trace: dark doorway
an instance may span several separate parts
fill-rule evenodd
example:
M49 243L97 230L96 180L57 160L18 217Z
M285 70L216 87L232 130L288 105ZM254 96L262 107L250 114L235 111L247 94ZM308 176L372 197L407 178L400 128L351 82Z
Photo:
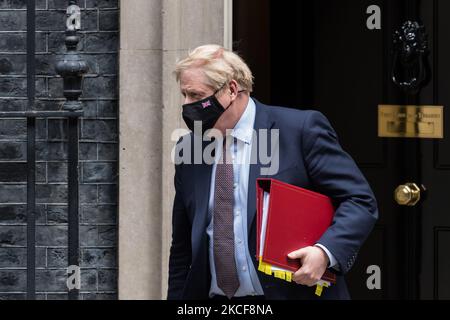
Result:
M450 13L450 3L446 1L383 0L299 1L282 3L269 0L234 0L234 49L242 55L254 72L255 78L254 96L264 103L303 109L317 109L326 115L337 132L341 144L353 157L368 180L378 200L380 218L374 230L360 252L357 263L346 278L353 299L450 299L450 258L447 253L450 246L450 216L446 207L446 198L450 195L445 186L450 177L450 141L445 124L447 117L445 108L450 102L450 91L445 89L450 80L450 46L444 37L450 30L450 23L444 16ZM430 77L426 86L417 94L406 93L393 83L391 76L393 56L392 34L408 19L424 25L428 38ZM444 105L444 111L444 139L394 138L378 138L378 108L380 104ZM394 190L408 181L426 187L427 191L422 190L422 199L414 206L401 206L394 199ZM381 10L381 29L368 29L366 23L368 18L367 7L377 5ZM378 266L381 271L381 289L368 289L366 282L370 275L369 266Z

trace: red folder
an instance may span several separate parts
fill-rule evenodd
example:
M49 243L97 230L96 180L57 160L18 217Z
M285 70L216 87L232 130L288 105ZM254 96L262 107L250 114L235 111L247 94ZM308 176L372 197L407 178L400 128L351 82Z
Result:
M299 249L303 247L314 245L320 238L330 225L334 215L334 208L330 198L325 195L279 181L275 179L269 179L257 178L257 250L258 260L270 265L295 272L301 267L299 258L294 260L287 257L288 253ZM270 196L267 216L266 229L263 251L263 255L259 258L260 248L260 239L262 219L263 203L263 196L264 192L269 192ZM331 283L335 283L337 277L327 269L322 279Z

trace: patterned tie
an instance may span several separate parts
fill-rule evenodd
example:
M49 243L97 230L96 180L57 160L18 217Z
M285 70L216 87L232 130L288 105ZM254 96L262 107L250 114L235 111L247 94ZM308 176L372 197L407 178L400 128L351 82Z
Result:
M234 245L233 212L234 192L233 187L234 183L233 172L233 164L226 161L226 139L224 139L224 145L221 160L216 166L214 203L213 230L213 238L214 260L218 287L222 290L230 300L240 286L235 262Z

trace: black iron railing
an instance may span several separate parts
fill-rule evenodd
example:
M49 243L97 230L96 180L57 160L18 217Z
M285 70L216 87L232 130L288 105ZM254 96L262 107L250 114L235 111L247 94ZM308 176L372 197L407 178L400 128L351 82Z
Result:
M80 10L74 0L68 1L67 18L67 28L65 41L67 50L62 59L56 64L56 72L61 75L64 82L64 95L66 99L62 106L61 110L53 111L40 111L34 110L35 100L35 39L36 32L35 23L35 0L27 0L27 87L28 111L0 112L0 118L14 118L23 117L27 119L27 257L27 299L36 299L36 267L35 263L36 257L36 194L35 190L36 160L36 118L68 118L68 124L68 262L68 266L75 267L77 274L67 275L74 276L74 286L69 286L68 280L68 291L69 299L78 299L79 293L79 205L79 178L78 174L79 120L83 113L82 104L78 99L82 92L82 79L88 68L86 64L76 52L79 39L77 32L80 28Z

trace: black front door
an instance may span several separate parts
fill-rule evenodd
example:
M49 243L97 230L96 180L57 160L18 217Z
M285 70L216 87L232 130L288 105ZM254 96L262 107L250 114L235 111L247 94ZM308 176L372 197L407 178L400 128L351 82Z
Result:
M450 23L446 18L450 13L450 2L442 0L426 1L402 0L345 0L333 1L325 0L280 2L267 0L234 0L234 49L244 56L255 74L255 97L266 103L304 109L318 109L326 115L337 132L342 147L351 154L367 178L378 200L380 218L374 230L360 252L357 262L347 278L351 295L355 299L450 299L450 257L447 253L450 247L450 214L446 206L450 193L446 186L450 180L450 139L446 124L449 117L445 109L450 103L450 45L447 39L450 29ZM380 104L399 105L444 105L444 139L416 138L382 138L378 136L378 108ZM405 91L392 81L394 53L393 35L408 20L422 24L428 36L428 53L425 64L428 74L421 90ZM421 199L413 206L400 205L393 197L397 186L414 183L420 188ZM368 10L373 4L379 8L380 28L369 28L367 22L375 11ZM398 78L413 78L414 74L400 70Z

